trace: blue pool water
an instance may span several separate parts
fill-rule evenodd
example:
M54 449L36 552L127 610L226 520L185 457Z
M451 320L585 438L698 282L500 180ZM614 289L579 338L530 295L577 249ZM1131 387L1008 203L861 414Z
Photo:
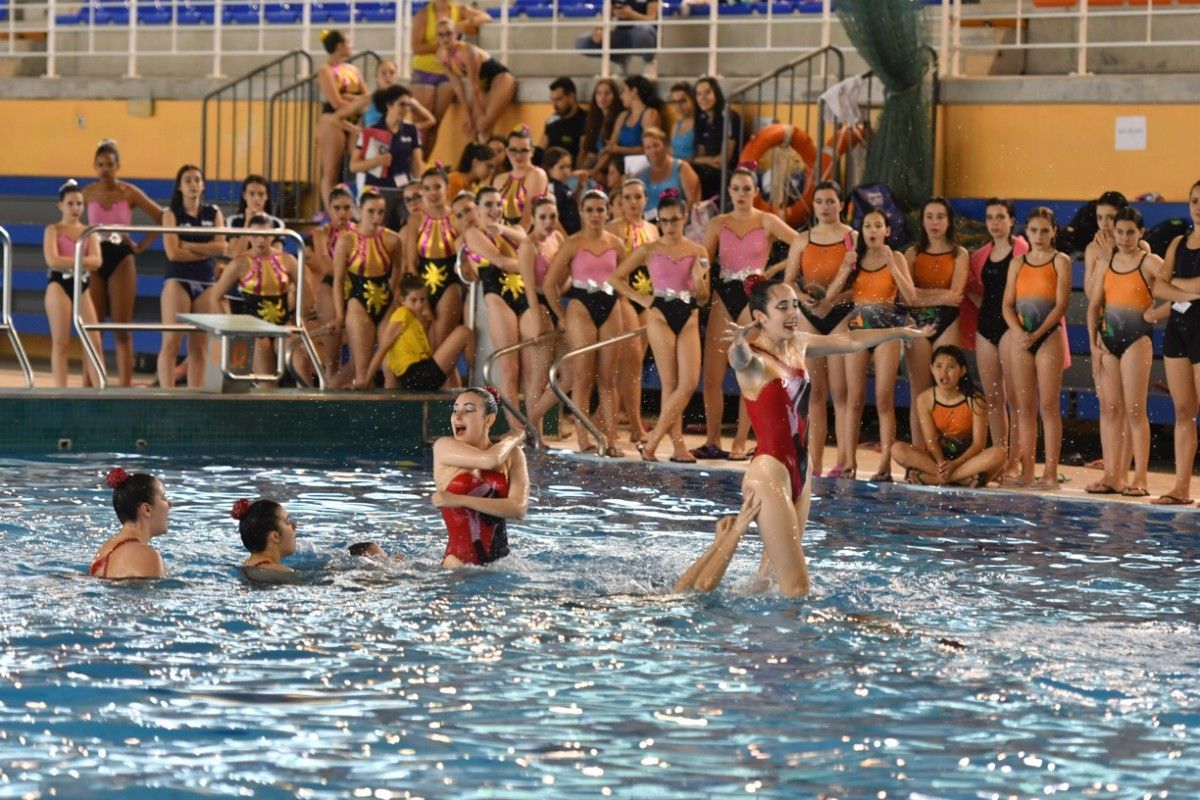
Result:
M721 590L708 596L671 595L670 584L709 541L715 517L737 506L737 479L729 475L542 458L531 461L536 510L510 533L515 555L495 569L442 573L440 523L428 503L429 473L416 465L136 462L163 477L175 504L171 534L159 540L172 577L156 584L109 584L81 577L96 546L116 528L101 477L112 459L78 458L5 464L0 473L0 796L565 798L836 797L1200 797L1200 548L1195 515L1007 496L820 484L807 541L815 592L804 602L745 594L760 551L757 537L747 538ZM313 572L305 586L255 587L242 580L234 567L244 556L227 510L235 498L257 493L282 498L301 525L297 564ZM346 542L369 537L409 557L401 567L370 565L339 554Z

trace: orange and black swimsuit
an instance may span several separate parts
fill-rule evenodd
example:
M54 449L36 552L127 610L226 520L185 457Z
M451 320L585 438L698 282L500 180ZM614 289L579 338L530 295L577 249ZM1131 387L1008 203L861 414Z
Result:
M1023 256L1017 274L1014 289L1014 307L1024 331L1031 333L1039 328L1052 312L1056 304L1058 278L1053 255L1050 260L1039 265L1030 264ZM1056 332L1056 328L1052 328L1027 348L1029 352L1036 353L1052 333Z
M973 412L968 399L964 397L960 402L952 405L941 404L935 397L932 412L932 419L938 436L939 444L944 458L952 460L959 457L971 446L973 439Z
M956 251L934 254L922 251L917 253L913 268L913 276L914 286L918 289L949 289L953 281ZM936 341L957 318L959 313L959 306L935 306L911 307L910 312L917 326L933 325L935 329L929 339L930 343Z
M381 229L369 236L356 231L347 232L353 239L353 249L347 265L347 275L343 286L344 296L347 301L357 300L376 325L381 321L392 302L389 280L392 269L391 252L387 249L385 237L386 229Z
M106 578L110 559L117 550L127 544L140 541L135 537L130 537L119 541L110 549L108 553L97 559L89 566L88 575L97 577Z
M1152 325L1144 320L1144 313L1153 306L1153 298L1142 271L1142 266L1146 256L1145 252L1135 268L1127 272L1117 272L1112 259L1104 276L1103 290L1104 309L1099 332L1106 348L1115 356L1119 358L1139 339L1150 335Z
M851 330L891 328L899 324L903 317L896 304L897 287L889 265L885 264L874 270L869 270L860 265L854 274L853 282L851 288L854 305L848 326Z
M810 240L802 252L800 262L800 286L802 290L819 300L823 298L826 291L835 278L846 255L844 239L828 244L820 244ZM817 332L823 335L829 335L851 311L853 305L844 303L835 307L823 318L817 317L805 306L801 305L801 311Z

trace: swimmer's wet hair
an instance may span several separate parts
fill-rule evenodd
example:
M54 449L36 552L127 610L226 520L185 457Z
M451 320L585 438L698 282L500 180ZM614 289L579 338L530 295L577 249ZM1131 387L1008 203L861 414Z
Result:
M499 407L498 398L499 392L493 387L468 387L462 391L463 394L468 393L474 394L483 400L485 407L485 414L489 414L494 415L498 413Z
M373 546L376 546L374 542L368 541L364 541L360 542L356 542L349 545L348 550L352 556L366 556Z
M120 523L137 522L139 508L143 503L153 505L155 498L155 489L156 479L147 473L138 473L130 474L118 467L110 471L107 476L107 483L113 490L112 501L114 510Z
M784 281L772 279L761 279L754 283L748 296L748 306L752 312L756 310L765 314L770 300L770 294L773 288L781 285L785 285ZM747 283L752 282L748 278Z
M266 547L268 534L278 528L278 511L281 507L279 503L269 499L260 499L250 504L248 508L237 507L245 501L239 501L235 506L236 510L242 512L237 518L241 540L246 549L252 553L260 552Z

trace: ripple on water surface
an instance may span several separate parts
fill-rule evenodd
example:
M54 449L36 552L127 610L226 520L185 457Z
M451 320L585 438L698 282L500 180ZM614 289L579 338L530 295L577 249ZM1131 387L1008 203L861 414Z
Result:
M815 593L802 602L746 594L761 549L756 536L745 540L721 591L705 596L671 595L671 583L707 544L717 515L737 509L737 482L727 475L533 459L535 511L510 531L515 554L497 567L445 573L436 568L443 542L427 471L413 465L225 464L148 460L140 466L164 477L174 505L171 534L159 540L173 577L156 583L105 584L81 577L86 559L115 526L101 478L108 460L74 457L0 467L0 644L0 795L125 796L388 797L555 797L888 796L957 798L993 795L1128 797L1165 790L1180 798L1199 795L1200 553L1190 515L1004 497L821 484L807 540ZM302 586L258 587L241 580L234 566L245 556L226 508L246 494L280 497L300 523ZM343 555L347 542L370 538L408 559L382 566Z

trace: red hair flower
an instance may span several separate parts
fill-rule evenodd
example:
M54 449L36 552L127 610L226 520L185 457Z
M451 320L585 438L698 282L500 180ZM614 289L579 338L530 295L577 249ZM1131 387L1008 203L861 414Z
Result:
M659 196L660 202L663 200L671 200L679 198L679 192L673 188L668 188L661 192Z
M492 396L498 406L501 404L501 394L497 387L491 385L487 385L482 388Z
M112 469L107 473L106 480L108 486L115 490L121 487L130 477L129 473L123 468L117 467Z
M235 502L231 511L231 517L237 520L241 520L249 511L252 505L250 500L242 498Z
M745 279L743 283L744 290L747 295L751 295L756 287L766 280L764 276L760 274L752 274Z
M744 169L753 172L757 172L758 168L758 162L754 160L746 160L738 162L737 167L739 169Z

